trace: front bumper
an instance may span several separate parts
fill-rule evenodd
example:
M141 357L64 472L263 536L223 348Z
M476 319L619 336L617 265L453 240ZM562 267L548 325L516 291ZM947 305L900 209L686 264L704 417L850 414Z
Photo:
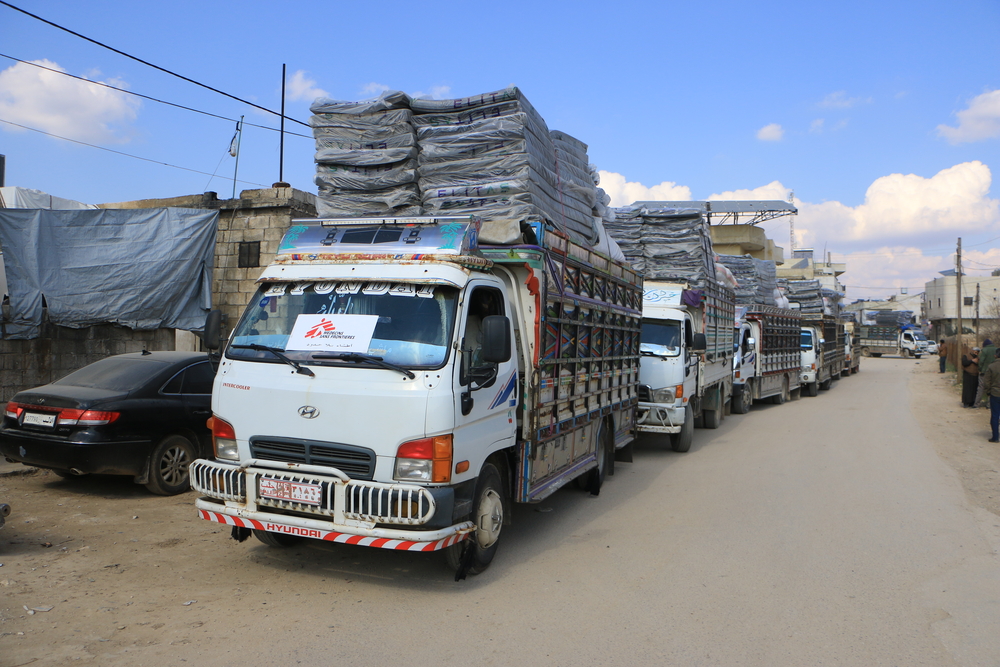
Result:
M381 548L429 551L443 549L467 538L475 526L470 520L452 524L455 503L454 489L447 487L424 487L408 484L392 484L351 479L337 469L307 465L258 460L243 461L238 465L200 459L191 464L190 473L193 488L203 496L195 502L202 519L239 527ZM260 478L318 489L315 502L271 498L261 495Z
M808 371L801 371L800 376L800 380L802 384L809 384L817 381L817 373L813 369Z
M660 404L639 402L637 408L637 428L639 432L652 433L662 433L671 434L680 433L684 420L684 412L687 406L683 404Z
M41 433L17 431L5 428L0 434L0 452L7 459L36 467L92 474L140 475L144 473L152 447L152 441L148 440L104 442L76 442Z

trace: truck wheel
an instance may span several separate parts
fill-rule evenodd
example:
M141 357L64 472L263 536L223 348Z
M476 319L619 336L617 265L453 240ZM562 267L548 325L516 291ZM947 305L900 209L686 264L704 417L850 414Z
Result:
M868 357L872 356L869 348L864 346L861 350L862 356Z
M878 358L882 356L882 353L872 353L871 356L874 357Z
M819 389L825 391L830 389L832 385L832 381L831 378L819 383Z
M269 547L282 548L287 548L298 544L303 538L299 536L271 532L263 530L253 529L252 533L258 540Z
M694 422L692 411L689 405L685 410L685 420L679 433L670 435L671 447L675 452L684 453L689 451L693 442Z
M603 420L598 428L598 444L597 467L589 471L585 478L586 479L585 490L589 491L592 495L599 495L600 490L613 464L611 462L613 458L613 446L609 444L607 433Z
M915 354L913 355L915 359L920 359L922 355L920 354Z
M804 385L804 392L806 396L814 397L818 395L818 385L815 381Z
M734 394L732 398L732 412L739 414L748 414L752 401L752 390L749 381L744 387L743 391Z
M149 480L146 486L151 492L160 495L174 495L190 490L190 485L188 469L190 463L198 456L194 445L186 437L179 435L171 435L163 439L154 450L149 463Z
M456 571L456 580L467 574L478 574L486 570L496 553L504 518L504 488L499 471L492 463L487 462L480 471L473 500L474 504L472 520L475 524L475 529L466 540L445 549L445 558L450 568Z
M905 359L909 358L910 356L910 352L909 350L904 348L901 352L901 357Z

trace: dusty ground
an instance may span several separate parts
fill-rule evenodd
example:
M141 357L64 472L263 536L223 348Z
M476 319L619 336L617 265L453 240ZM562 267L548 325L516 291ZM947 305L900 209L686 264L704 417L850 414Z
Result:
M1000 517L1000 445L987 442L990 437L989 408L966 409L961 406L959 385L955 384L955 373L939 374L937 360L916 360L913 372L913 380L910 384L914 412L925 434L945 461L959 474L969 503L985 509ZM870 364L880 361L872 359L864 361Z
M749 576L727 578L719 570L743 571L724 559L700 572L696 564L744 546L729 533L704 532L705 520L670 515L663 519L663 536L632 546L614 534L622 525L636 537L639 513L620 511L638 499L655 510L680 492L710 510L713 497L736 513L744 498L726 498L724 488L701 496L681 478L711 464L705 475L718 474L730 454L750 457L765 453L765 445L741 443L740 419L773 427L825 401L841 401L874 379L908 387L912 410L927 439L959 476L969 505L1000 515L1000 446L988 444L988 409L963 410L950 376L936 374L936 360L914 362L905 379L878 373L873 366L903 363L890 360L865 360L861 375L843 380L830 392L786 406L764 406L743 417L729 417L715 436L700 430L689 456L643 449L632 466L622 466L598 499L562 490L542 507L521 507L503 561L473 580L455 584L439 558L314 543L286 550L270 549L252 540L242 545L228 538L228 529L196 519L192 493L170 498L155 497L125 478L84 478L64 480L51 473L0 463L0 500L14 507L0 538L0 667L78 664L179 665L319 664L321 654L344 664L381 664L403 656L379 639L383 631L412 648L411 664L468 662L463 658L476 654L475 664L509 664L504 652L517 650L511 642L543 647L578 641L578 660L550 664L632 664L620 654L605 654L591 633L601 624L580 621L609 613L620 641L645 658L633 664L816 664L865 664L874 639L858 639L868 619L889 617L860 609L851 594L797 602L793 591L779 593L781 582L818 579L813 572L801 571L803 558L784 561L780 547L749 560ZM899 585L881 580L882 570L874 564L872 578L853 592L896 604L888 595ZM800 620L804 609L850 629L834 640ZM774 581L770 616L744 604L761 596L747 581ZM794 500L778 519L789 523L789 540L815 530L809 523L799 527ZM809 562L818 572L839 573L842 566L817 559L830 551L818 538ZM537 592L535 601L521 600L516 607L497 605L514 590ZM926 664L978 664L950 658L943 653L925 653ZM782 660L783 641L798 642L798 660ZM670 551L689 535L703 552ZM729 658L718 658L719 637L732 637ZM911 420L904 402L885 419ZM659 620L642 616L661 599ZM595 589L594 572L615 572ZM861 545L871 558L878 556L877 541ZM782 637L763 638L767 628L780 628ZM763 657L730 660L754 649ZM714 589L716 607L700 596ZM685 563L687 578L677 578L679 561ZM909 610L914 618L925 619L921 606ZM745 627L746 639L735 640L739 627ZM892 638L903 646L910 640L900 635ZM770 525L762 513L759 527Z

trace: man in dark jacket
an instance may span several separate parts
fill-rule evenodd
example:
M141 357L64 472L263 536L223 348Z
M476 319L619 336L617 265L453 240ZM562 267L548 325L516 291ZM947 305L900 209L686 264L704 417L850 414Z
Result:
M983 372L984 388L986 393L989 398L991 435L989 442L996 443L1000 443L1000 432L997 431L1000 426L1000 360L996 360Z
M945 339L941 339L938 349L939 361L939 373L945 373L947 360L948 352Z
M993 362L996 358L996 348L990 339L986 338L983 342L983 347L979 357L979 367L981 371L979 386L976 399L976 403L977 407L981 405L988 406L989 401L988 394L984 388L984 375L986 370Z

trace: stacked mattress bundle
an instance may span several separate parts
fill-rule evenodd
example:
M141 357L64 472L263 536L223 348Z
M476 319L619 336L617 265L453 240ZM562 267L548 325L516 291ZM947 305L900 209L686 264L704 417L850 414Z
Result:
M366 102L344 102L321 98L316 100L310 108L314 115L310 119L317 147L315 158L317 169L315 181L318 187L317 212L320 217L398 216L417 215L422 213L417 182L417 144L408 97L404 93L392 92Z
M616 222L606 224L608 232L631 262L634 269L642 272L646 280L686 281L697 287L704 287L717 281L715 259L708 222L700 211L692 209L639 209L625 208L615 210Z
M736 294L736 301L738 305L776 305L774 293L777 285L775 264L773 261L756 259L750 256L720 255L718 260L731 271L739 284Z
M563 133L549 131L545 122L517 87L473 97L450 100L413 99L410 103L419 149L419 184L426 214L476 214L484 219L483 241L505 242L507 236L520 236L520 222L547 219L575 239L592 244L599 240L594 218L594 209L597 204L597 189L587 161L586 145Z
M824 301L819 280L793 280L779 279L778 284L785 296L790 302L799 304L799 310L804 314L824 314Z

